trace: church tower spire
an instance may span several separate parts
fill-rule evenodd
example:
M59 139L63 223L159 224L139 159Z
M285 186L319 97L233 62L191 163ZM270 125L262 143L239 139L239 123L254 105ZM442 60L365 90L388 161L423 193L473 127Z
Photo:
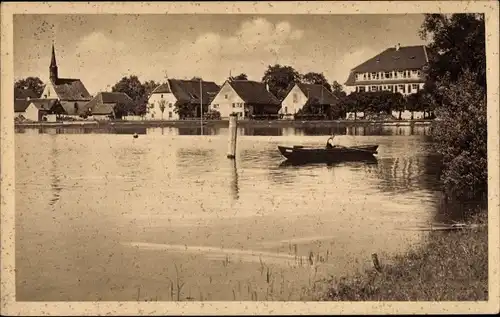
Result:
M49 76L52 82L53 80L53 82L57 81L58 77L58 69L56 61L55 53L54 44L52 44L52 52L51 61L49 69Z

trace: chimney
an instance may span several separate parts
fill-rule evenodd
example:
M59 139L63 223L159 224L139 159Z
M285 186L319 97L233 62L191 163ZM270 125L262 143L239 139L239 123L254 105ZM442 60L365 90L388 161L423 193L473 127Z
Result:
M400 43L396 43L398 44L395 46L396 51L399 51L400 47Z

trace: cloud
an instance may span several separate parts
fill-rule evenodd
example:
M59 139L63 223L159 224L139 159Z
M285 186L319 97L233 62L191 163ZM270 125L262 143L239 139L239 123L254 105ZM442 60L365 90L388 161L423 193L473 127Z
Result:
M294 30L290 24L285 21L274 24L261 17L243 22L237 30L231 36L222 36L212 33L203 34L191 42L182 42L173 56L169 57L171 61L168 71L172 76L193 76L199 74L210 74L212 80L224 80L232 69L233 74L239 72L244 72L257 81L262 76L263 70L261 65L266 65L275 61L277 55L281 54L284 50L293 47L303 36L303 30Z
M258 18L245 21L232 34L225 36L212 32L207 32L190 41L186 39L182 40L178 43L155 43L163 49L152 50L136 42L132 45L116 39L113 33L93 32L83 37L75 44L73 53L66 56L61 60L64 65L60 74L75 77L80 76L91 93L108 89L122 77L133 74L138 76L142 80L150 80L163 81L166 72L170 78L190 78L198 76L221 83L228 77L230 71L234 74L242 72L246 73L251 79L260 80L267 65L275 62L277 58L285 52L290 52L303 36L303 30L294 29L289 22L285 21L274 24L263 18Z
M378 54L380 52L376 50L369 47L357 47L356 49L352 48L345 52L341 59L336 62L332 72L331 80L337 80L342 86L347 79L351 69L355 67Z

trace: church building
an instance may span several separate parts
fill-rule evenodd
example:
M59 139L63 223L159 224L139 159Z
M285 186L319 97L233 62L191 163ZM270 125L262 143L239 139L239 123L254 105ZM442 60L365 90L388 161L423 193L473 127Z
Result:
M76 116L84 113L88 110L86 107L87 103L93 98L89 93L80 79L68 78L60 78L58 75L58 67L56 61L54 45L52 45L52 51L51 62L49 68L49 79L40 98L49 99L55 99L59 100L62 106L68 115Z

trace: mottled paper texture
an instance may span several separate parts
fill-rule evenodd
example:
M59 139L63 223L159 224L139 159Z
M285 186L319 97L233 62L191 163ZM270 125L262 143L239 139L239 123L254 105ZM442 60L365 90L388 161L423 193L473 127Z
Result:
M357 2L327 1L323 2L270 2L2 3L1 197L2 201L1 312L6 315L113 314L332 314L492 313L499 312L498 139L498 70L498 2L433 1ZM323 72L329 80L344 84L353 68L389 47L425 45L417 32L424 13L484 13L486 24L488 149L488 276L488 301L438 302L370 302L314 301L313 291L324 292L329 275L344 276L374 265L377 271L391 257L422 242L423 231L403 231L420 222L438 222L432 212L439 201L426 174L421 140L429 132L425 126L375 128L303 123L270 122L248 123L238 101L224 113L226 79L244 74L256 84L232 84L240 97L275 104L267 86L259 83L268 65L290 65L301 73ZM216 102L205 102L207 109L218 109L228 119L230 112L241 112L236 132L238 139L231 139L227 120L218 125L192 119L188 124L69 126L14 126L12 83L24 77L37 76L47 83L52 75L59 84L41 94L57 94L66 112L84 113L88 102L95 99L94 115L106 117L111 106L104 105L112 86L122 78L136 73L141 80L171 81L163 88L166 96L174 90L211 91ZM280 165L281 156L276 146L282 143L323 146L331 133L335 141L348 146L376 142L379 146L378 165L315 168ZM175 101L166 101L149 119L175 119ZM322 100L328 92L309 90L303 95L317 94ZM39 107L52 107L53 103L43 101ZM163 92L157 89L157 97L163 99ZM199 100L192 92L187 98ZM114 96L120 103L127 98Z

